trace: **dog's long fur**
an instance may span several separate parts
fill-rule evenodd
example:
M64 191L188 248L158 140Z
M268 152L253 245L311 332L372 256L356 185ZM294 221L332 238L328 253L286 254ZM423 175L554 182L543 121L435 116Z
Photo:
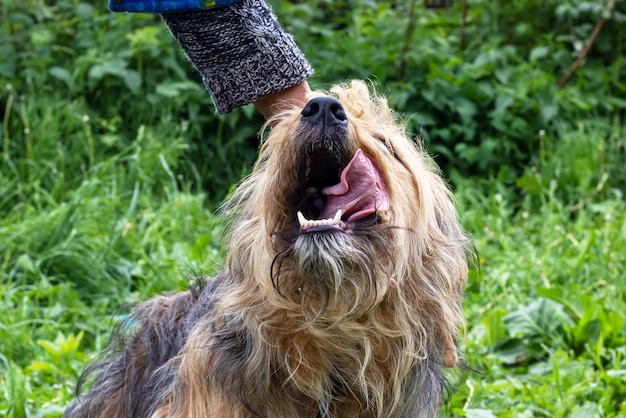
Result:
M118 335L104 360L89 367L82 378L93 376L91 389L66 410L66 417L160 417L195 418L218 417L249 418L436 417L444 393L443 368L457 365L456 339L463 322L460 302L468 271L467 262L469 241L458 222L451 195L429 157L406 136L384 100L370 93L364 82L355 81L348 85L335 86L329 94L341 101L347 120L347 129L334 130L306 122L299 108L284 112L264 143L254 170L225 206L233 219L228 239L229 251L224 271L189 291L151 299L137 306L128 320L118 328ZM306 206L305 190L307 155L323 147L343 162L361 148L380 169L389 197L389 208L354 223L349 230L301 233L295 212ZM327 170L325 163L310 170Z

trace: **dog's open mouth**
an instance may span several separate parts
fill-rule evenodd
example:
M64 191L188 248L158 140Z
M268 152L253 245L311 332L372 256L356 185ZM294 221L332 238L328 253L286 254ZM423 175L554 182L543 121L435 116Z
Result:
M312 155L307 157L306 178L306 206L303 211L298 211L297 216L300 228L300 233L306 233L330 230L338 230L346 232L350 232L356 222L375 214L389 209L389 200L382 174L375 161L359 148L344 168L338 167L328 155Z

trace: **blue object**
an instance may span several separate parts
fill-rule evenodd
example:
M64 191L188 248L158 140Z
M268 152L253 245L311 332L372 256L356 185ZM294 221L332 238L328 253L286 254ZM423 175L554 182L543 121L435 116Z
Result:
M242 0L109 0L108 5L109 9L115 12L157 13L173 13L215 8L225 6Z

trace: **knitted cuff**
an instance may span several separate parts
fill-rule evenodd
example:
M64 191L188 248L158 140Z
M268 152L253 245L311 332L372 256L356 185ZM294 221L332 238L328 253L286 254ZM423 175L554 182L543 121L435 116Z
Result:
M211 95L218 113L226 113L236 108L253 102L264 96L293 86L305 80L313 74L313 69L295 43L292 36L284 31L270 9L263 0L245 0L223 8L183 13L167 14L161 15L169 29L203 79L204 84Z

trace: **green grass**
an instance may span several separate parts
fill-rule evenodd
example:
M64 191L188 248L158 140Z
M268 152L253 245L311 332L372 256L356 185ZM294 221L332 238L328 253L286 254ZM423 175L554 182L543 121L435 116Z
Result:
M185 277L196 271L214 271L222 253L219 247L221 227L207 208L205 195L197 191L198 179L187 179L175 170L187 145L183 139L184 126L165 124L151 128L140 128L130 145L112 153L103 142L106 134L92 135L90 120L81 106L60 102L55 112L49 111L50 102L23 99L22 115L12 114L14 124L5 124L5 150L0 158L0 354L0 399L0 415L13 417L30 416L57 416L72 397L77 377L88 359L104 347L114 318L127 310L128 305L157 293L185 287ZM32 120L30 131L17 125Z
M517 183L522 188L505 187L494 181L462 183L457 192L463 219L475 238L479 255L480 273L470 285L465 305L468 323L466 350L468 365L479 373L469 373L453 400L452 415L475 417L626 417L626 207L621 186L623 178L625 137L623 128L614 126L607 131L597 128L598 120L583 125L559 138L552 138L542 162Z
M220 246L222 227L209 208L214 206L199 189L200 178L178 175L186 146L184 124L164 123L150 128L142 126L127 147L112 150L106 146L107 133L96 134L80 103L63 103L53 113L45 103L18 99L12 103L12 123L5 125L5 147L0 164L0 374L0 415L11 417L59 416L64 406L68 404L81 369L106 343L113 321L133 303L164 291L185 288L185 277L198 271L211 272L218 268L224 251ZM472 276L464 304L468 323L464 351L471 371L462 376L445 412L447 416L488 417L625 417L626 379L626 206L623 195L625 134L619 125L590 120L556 138L543 138L542 154L514 186L493 179L461 181L455 189L463 222L475 239L480 267ZM200 172L200 168L186 166L186 172Z

